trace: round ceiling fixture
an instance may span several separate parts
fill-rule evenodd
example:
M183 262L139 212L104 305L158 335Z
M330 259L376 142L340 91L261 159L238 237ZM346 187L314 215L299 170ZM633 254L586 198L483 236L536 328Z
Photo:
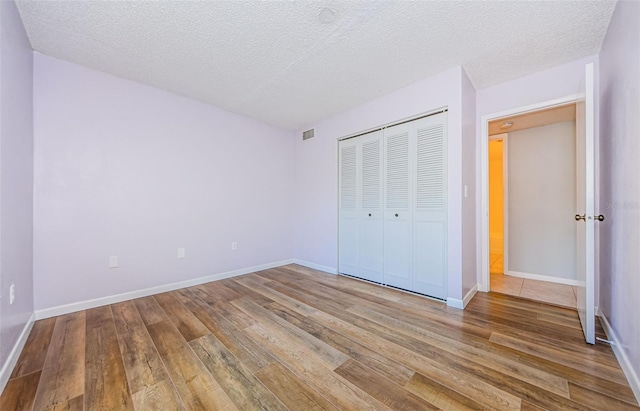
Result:
M328 8L323 8L320 12L318 16L319 19L321 23L327 24L331 23L335 20L336 14L334 11Z
M507 121L503 123L498 127L501 129L507 129L513 126L514 123L511 121Z

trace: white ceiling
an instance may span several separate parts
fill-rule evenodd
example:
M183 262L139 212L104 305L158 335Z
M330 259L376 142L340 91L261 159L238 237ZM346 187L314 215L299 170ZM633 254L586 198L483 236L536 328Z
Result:
M615 5L613 0L595 1L418 1L224 1L187 2L183 1L46 1L18 0L18 7L33 48L39 52L183 95L291 130L381 96L455 65L462 65L477 89L482 88L599 52ZM324 24L318 16L325 7L335 12L334 22Z

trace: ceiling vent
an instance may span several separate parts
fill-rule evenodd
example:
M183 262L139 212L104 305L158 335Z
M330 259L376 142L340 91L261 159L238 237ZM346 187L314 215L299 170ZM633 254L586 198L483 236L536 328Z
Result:
M314 130L316 129L310 129L306 131L304 131L302 136L303 140L307 140L313 138L314 136Z

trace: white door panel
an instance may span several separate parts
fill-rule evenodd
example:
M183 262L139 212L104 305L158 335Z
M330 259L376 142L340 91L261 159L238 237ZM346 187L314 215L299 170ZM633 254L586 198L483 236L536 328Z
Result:
M383 225L382 202L383 185L382 178L383 151L382 132L380 131L360 137L361 153L360 169L361 173L361 196L359 218L360 224L359 237L360 277L372 281L382 283L383 279Z
M358 219L355 212L343 212L339 222L339 272L346 274L357 276L359 275L359 259L358 253L359 249L358 244Z
M447 216L446 203L446 142L445 138L447 128L446 115L426 118L418 122L415 126L415 150L413 154L415 163L415 174L412 179L414 184L413 215L413 272L414 286L413 290L437 298L446 299L448 293L447 286L446 241L447 236L446 229Z
M358 242L359 238L358 233L359 226L358 217L358 185L359 181L358 164L357 160L358 156L358 149L356 141L346 141L339 144L339 212L338 247L339 259L338 264L339 272L351 275L359 275L359 251Z
M446 299L447 295L446 268L446 245L444 240L446 237L446 225L441 221L418 221L414 223L413 262L414 291L429 295L437 298Z
M384 160L384 283L392 286L412 290L411 261L411 230L410 195L410 172L411 168L410 153L410 135L411 127L406 124L388 128L384 132L385 151Z
M381 211L361 211L360 226L360 277L374 282L383 283L383 220Z
M588 64L585 69L585 77L581 84L580 95L576 108L576 141L577 187L576 200L577 208L576 212L577 252L577 278L578 282L577 293L577 307L586 342L590 344L595 344L595 272L594 215L595 208L594 175L594 101L595 97L593 64Z
M412 285L411 276L411 216L409 211L410 185L410 172L411 168L409 152L411 128L407 124L388 128L384 132L384 145L385 149L384 162L384 283L397 287L410 290Z
M385 212L384 239L384 283L390 285L408 290L412 290L411 260L411 222L408 212Z

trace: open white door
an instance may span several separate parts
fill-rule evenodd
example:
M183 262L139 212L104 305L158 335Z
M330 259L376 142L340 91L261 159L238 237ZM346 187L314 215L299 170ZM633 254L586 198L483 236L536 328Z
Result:
M577 258L577 278L578 282L577 297L577 307L586 342L590 344L595 344L595 310L594 297L595 293L594 262L595 245L594 240L594 132L594 75L593 64L587 64L585 71L585 77L581 84L576 109L576 132L577 196L576 200Z

